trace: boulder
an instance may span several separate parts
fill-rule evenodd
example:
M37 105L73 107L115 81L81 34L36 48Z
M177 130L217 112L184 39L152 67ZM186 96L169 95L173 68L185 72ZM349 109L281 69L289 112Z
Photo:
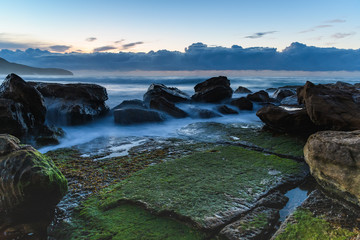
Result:
M253 103L248 99L244 97L240 97L242 98L235 99L231 101L231 105L236 106L238 109L243 110L252 110L253 108Z
M14 101L10 99L0 98L0 133L6 133L11 134L19 138L25 137L27 134L29 130L29 128L23 117L24 108L22 104L14 102Z
M360 206L360 130L350 132L336 131L326 131L318 132L310 136L304 148L304 152L305 160L309 166L312 175L323 188L341 198Z
M188 101L190 99L188 95L177 88L173 87L168 87L163 84L151 84L146 93L144 94L143 99L146 104L149 105L150 101L154 99L156 99L160 97L164 98L168 101L173 103L184 102Z
M50 159L44 156L32 147L28 145L20 145L20 141L16 138L7 134L0 134L0 221L18 221L31 215L41 216L53 211L56 205L67 192L67 183L66 179Z
M188 114L179 108L175 106L175 104L169 101L162 97L158 97L151 100L150 99L149 105L151 109L155 109L166 113L173 117L178 118L184 118L188 116Z
M311 120L317 125L324 129L335 130L355 130L360 129L360 106L355 102L353 97L356 92L352 92L353 88L345 90L345 86L340 84L336 85L316 85L308 81L303 87L298 88L297 93L299 103L305 105L308 114Z
M308 135L318 130L318 129L313 123L310 119L305 109L303 108L296 108L277 106L271 105L267 105L258 110L256 114L266 125L270 129L280 132L290 133L304 135Z
M225 105L220 105L222 106L217 107L217 111L218 111L222 114L238 114L238 112L229 107Z
M240 86L235 90L234 94L235 93L252 93L252 91L244 87Z
M298 105L298 101L296 93L295 95L290 96L283 98L280 102L281 105L296 106L301 106L299 105Z
M292 89L285 89L281 88L279 89L278 89L274 92L273 97L274 98L279 101L280 101L285 98L293 95L296 95L296 90Z
M193 118L209 119L210 118L221 117L221 115L213 111L206 109L199 108L195 107L191 107L190 110L190 116Z
M230 86L230 81L224 76L220 76L218 77L214 77L207 80L198 84L194 87L195 91L195 94L191 97L193 101L200 102L206 102L213 103L220 102L227 99L230 99L233 93L233 91Z
M247 95L247 99L248 99L255 102L270 102L271 98L270 100L269 94L266 91L262 90L257 92L256 92L252 94Z
M134 100L125 100L121 103L112 109L113 110L117 109L121 109L134 108L147 109L147 107L143 101L136 99L132 99Z
M109 110L109 109L105 102L108 98L106 90L104 87L94 84L83 84L79 83L73 84L46 83L34 82L29 83L36 88L45 98L45 104L48 110L46 116L48 121L55 124L75 125L84 123L95 119L106 114Z
M143 123L152 122L161 122L165 120L165 118L163 115L156 111L146 109L132 108L128 108L124 109L115 109L114 112L114 119L115 123L126 125L131 124Z

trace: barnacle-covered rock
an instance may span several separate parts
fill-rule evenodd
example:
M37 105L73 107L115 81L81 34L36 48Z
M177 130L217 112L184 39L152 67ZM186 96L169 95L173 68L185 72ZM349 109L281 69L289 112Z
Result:
M51 211L66 193L67 189L67 183L66 179L50 159L44 156L31 146L27 145L20 145L20 141L16 138L7 134L0 134L0 221L12 219L20 219L26 216L37 214L37 215Z

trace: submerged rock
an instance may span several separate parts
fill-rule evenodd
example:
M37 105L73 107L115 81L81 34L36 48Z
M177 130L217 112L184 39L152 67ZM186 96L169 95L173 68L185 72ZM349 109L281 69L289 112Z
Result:
M207 80L198 84L194 87L195 91L195 94L191 97L193 101L200 102L206 102L213 103L220 102L227 99L230 99L233 93L233 91L230 86L230 81L224 76L220 76L218 77L214 77Z
M174 103L170 102L164 98L163 97L159 97L150 100L149 105L151 109L155 109L166 113L175 118L184 118L188 116L188 114L184 111L177 107L176 107Z
M252 94L247 95L247 99L248 99L255 102L270 102L271 98L270 100L269 94L266 91L262 90L257 92L256 92Z
M29 145L21 146L18 139L10 135L4 134L0 134L0 221L14 221L35 216L47 215L49 212L53 211L56 205L66 193L67 189L67 181L52 161L41 154Z
M113 108L112 111L117 109L121 109L134 108L147 109L147 107L143 101L136 99L132 99L134 100L125 100L121 103Z
M240 97L242 98L235 99L231 101L231 105L235 106L240 110L252 110L253 108L253 103L248 99L244 97Z
M360 206L360 131L347 132L331 131L325 131L321 132L318 132L310 136L304 148L305 161L309 164L311 173L317 181L323 188L348 201Z
M225 105L220 105L222 106L217 107L217 109L220 113L225 114L238 114L238 112L229 107Z
M360 129L360 106L355 102L353 97L357 90L353 88L349 91L343 84L333 85L315 85L308 81L303 87L297 89L298 102L305 105L307 113L314 124L324 129L333 130L355 130Z
M150 101L156 99L161 98L159 97L164 98L168 101L173 103L182 102L188 101L190 98L188 95L177 88L173 87L168 87L163 84L151 84L146 93L144 94L143 99L146 104L149 105Z
M252 93L252 91L244 87L240 86L233 92L236 93Z
M274 92L273 97L274 98L279 101L280 101L285 98L291 96L296 95L296 90L292 89L286 89L280 88L282 89L278 89Z
M127 108L123 109L115 109L114 112L114 119L115 123L128 125L129 124L133 124L151 122L161 122L165 120L165 117L158 112L156 111L146 109L134 108Z
M108 98L106 90L104 87L94 84L82 84L80 83L72 84L46 83L34 82L29 83L32 85L44 96L47 109L47 118L49 122L56 124L76 125L84 123L105 115L109 110L109 109L105 102Z
M206 109L199 108L195 107L191 107L190 110L190 116L193 118L209 119L210 118L221 117L221 115L213 111Z

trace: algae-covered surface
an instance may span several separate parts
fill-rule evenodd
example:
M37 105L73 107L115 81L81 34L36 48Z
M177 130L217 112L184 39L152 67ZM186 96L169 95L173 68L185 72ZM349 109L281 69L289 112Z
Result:
M242 124L226 124L211 122L203 122L201 123L194 123L182 128L178 132L180 135L199 140L216 142L227 141L234 143L239 143L248 146L256 147L278 154L287 155L297 157L303 157L303 148L307 139L281 134L276 135L269 132L263 131L259 128L254 126L249 126Z
M292 223L287 224L285 230L279 235L274 239L279 240L304 239L309 240L334 240L357 239L360 237L360 231L358 230L351 231L340 226L332 224L327 221L320 216L315 216L309 210L299 209L293 213L293 219Z
M88 233L90 239L101 239L102 234L116 234L117 239L134 239L126 237L132 234L118 230L124 227L122 220L116 221L114 216L124 214L129 216L128 201L143 203L156 215L167 215L192 224L198 229L210 227L216 227L252 206L260 196L290 178L303 173L303 164L295 161L261 153L234 146L221 146L182 158L161 163L147 168L137 172L118 184L110 186L86 201L75 221L80 224L81 234ZM183 239L203 239L202 233L177 222L174 228L186 233ZM155 229L154 222L140 218L136 226L132 228L135 232L145 228ZM177 235L171 227L167 227L160 231L171 239ZM149 234L137 239L153 239L151 233ZM105 224L114 221L120 226L115 227L111 224ZM175 220L167 220L166 224L173 225ZM152 214L152 219L160 220Z

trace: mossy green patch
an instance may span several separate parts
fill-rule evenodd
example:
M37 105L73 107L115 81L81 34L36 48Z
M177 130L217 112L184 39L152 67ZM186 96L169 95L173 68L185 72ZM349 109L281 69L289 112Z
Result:
M244 222L240 227L242 231L247 231L251 229L257 229L265 227L267 224L268 226L268 218L266 214L267 213L259 213L259 214L255 216L252 220L248 222Z
M341 227L332 225L324 219L320 217L315 217L311 212L307 210L300 209L295 211L293 215L294 219L294 223L289 223L281 234L276 237L276 240L304 239L309 240L336 240L355 239L360 236L359 230L350 231Z
M159 217L154 215L138 206L123 204L115 208L105 211L101 211L97 206L97 198L91 198L86 202L85 206L74 221L73 226L72 233L69 239L100 239L139 240L170 240L174 239L185 240L194 240L205 239L206 234L194 229L188 225L166 217Z
M144 202L152 209L158 212L165 210L173 211L180 215L189 217L200 225L206 224L209 218L214 218L217 213L246 209L255 202L262 195L287 179L303 172L303 164L290 160L238 147L230 146L226 147L219 147L212 150L198 153L179 159L149 167L134 174L129 178L116 185L112 186L100 194L102 209L110 209L117 206L119 200L128 200Z

